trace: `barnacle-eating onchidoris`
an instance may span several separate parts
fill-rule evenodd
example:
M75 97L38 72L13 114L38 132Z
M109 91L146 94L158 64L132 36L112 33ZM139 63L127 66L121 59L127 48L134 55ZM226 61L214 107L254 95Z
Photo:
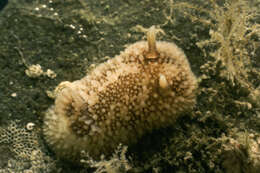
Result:
M44 121L44 134L47 142L59 157L68 158L74 158L78 156L83 149L91 156L97 158L102 154L107 154L111 152L121 143L126 145L133 143L145 133L153 129L167 126L173 124L180 113L190 109L194 106L196 98L197 81L182 50L178 48L175 44L166 42L156 42L154 27L148 31L147 42L141 41L128 46L124 52L102 64L98 65L95 69L82 79L70 83L60 92L56 98L55 103L46 113Z

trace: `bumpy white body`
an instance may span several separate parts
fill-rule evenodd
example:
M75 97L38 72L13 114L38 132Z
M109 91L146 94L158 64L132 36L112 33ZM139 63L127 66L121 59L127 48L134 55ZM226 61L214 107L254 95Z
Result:
M47 111L44 122L44 132L46 140L57 154L58 156L68 158L75 158L84 149L89 155L96 158L103 154L107 154L113 151L119 143L127 145L133 143L145 133L153 129L167 126L173 124L176 119L182 112L190 109L194 106L197 86L197 81L191 70L185 55L175 44L166 42L157 42L157 47L158 57L153 59L146 59L145 54L148 50L147 42L142 41L131 45L123 52L119 55L98 66L83 79L70 83L60 92L55 101L55 105Z

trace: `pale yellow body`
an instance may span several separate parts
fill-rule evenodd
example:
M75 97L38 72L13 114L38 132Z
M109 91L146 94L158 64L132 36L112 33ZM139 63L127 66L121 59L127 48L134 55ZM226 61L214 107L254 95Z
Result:
M68 158L75 158L83 149L91 156L97 158L102 154L109 154L121 143L127 145L134 143L145 133L153 129L168 126L174 123L177 117L183 112L190 109L194 106L195 102L197 83L196 79L191 70L188 62L183 52L175 44L166 42L156 42L156 55L152 58L145 58L147 52L149 51L147 42L143 41L131 45L119 55L98 66L83 79L73 82L66 86L58 95L55 101L55 105L47 111L44 122L44 132L46 140L57 154L58 156Z

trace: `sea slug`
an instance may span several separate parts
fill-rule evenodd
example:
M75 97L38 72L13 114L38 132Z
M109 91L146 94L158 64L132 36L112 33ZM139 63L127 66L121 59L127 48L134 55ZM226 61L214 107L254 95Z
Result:
M117 56L99 65L83 78L73 82L67 82L66 86L58 94L55 101L55 105L49 108L45 115L44 122L44 135L46 140L58 157L70 159L78 157L83 149L87 153L94 158L98 158L102 154L110 154L120 143L127 145L133 144L144 134L154 129L173 125L177 117L185 111L191 110L196 101L197 80L192 72L189 64L183 51L173 43L160 41L156 41L156 29L152 27L148 30L147 37L147 41L139 41L129 46Z

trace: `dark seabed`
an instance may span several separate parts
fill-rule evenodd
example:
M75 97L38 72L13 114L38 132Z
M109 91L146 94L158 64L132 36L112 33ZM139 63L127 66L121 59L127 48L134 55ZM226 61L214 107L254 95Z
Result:
M226 0L202 0L101 0L13 0L0 2L0 154L0 173L14 172L35 173L109 172L154 173L178 172L205 173L255 173L260 172L260 10L260 0ZM165 32L158 35L158 40L173 42L185 51L193 71L198 78L199 88L197 95L197 104L191 112L184 113L177 121L174 126L155 130L138 140L137 144L128 146L127 151L124 145L115 152L120 152L96 162L87 157L81 157L85 162L81 165L58 159L45 142L42 133L42 129L44 113L54 102L52 92L61 81L74 81L82 78L92 68L91 64L99 64L119 54L127 45L146 38L142 30L153 25Z
M0 3L0 11L8 4L8 0L2 0Z

